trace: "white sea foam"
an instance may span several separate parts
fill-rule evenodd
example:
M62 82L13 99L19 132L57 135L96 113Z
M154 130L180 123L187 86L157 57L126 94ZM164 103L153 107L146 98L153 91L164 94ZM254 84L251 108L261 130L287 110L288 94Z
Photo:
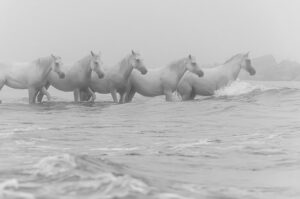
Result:
M200 139L198 140L193 142L189 142L176 145L171 147L174 150L181 150L187 148L199 147L203 145L207 145L211 144L210 140L208 139Z
M161 193L157 195L157 198L160 199L194 199L190 197L185 197L174 193Z
M216 91L215 92L214 96L218 97L225 96L236 96L245 94L250 93L254 91L264 91L272 89L274 89L275 88L268 87L261 85L256 84L252 84L249 82L242 81L238 80L236 80L229 85Z
M34 195L33 195L29 193L22 192L18 190L19 186L19 184L18 180L14 179L10 179L5 181L1 183L0 184L0 198L10 198L27 199L35 199Z
M68 154L61 154L63 155L44 157L46 158L41 159L34 167L36 170L33 172L37 175L49 176L53 176L72 170L70 169L74 169L76 167L76 163L74 158L75 157Z
M125 148L119 147L121 148L116 147L110 148L111 147L107 147L103 148L94 148L90 150L93 150L98 151L96 150L103 151L130 151L140 149L137 147L133 147Z
M146 195L152 190L146 183L125 173L116 174L109 169L114 170L110 164L106 165L106 161L97 163L97 159L81 158L81 156L75 156L67 154L63 154L61 155L45 157L38 163L34 166L35 170L33 173L37 175L52 179L60 179L61 184L57 186L53 185L55 187L48 187L53 191L68 194L80 193L88 191L91 195L95 195L99 198L121 198L134 193ZM80 178L80 180L72 181L64 181L66 176Z
M47 130L47 128L37 126L31 125L33 126L25 127L15 128L11 131L16 132L21 132L34 131L38 130L39 131L43 130Z

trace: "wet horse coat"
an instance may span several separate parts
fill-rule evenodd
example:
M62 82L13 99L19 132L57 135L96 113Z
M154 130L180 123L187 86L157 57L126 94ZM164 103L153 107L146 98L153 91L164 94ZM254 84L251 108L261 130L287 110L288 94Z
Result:
M106 74L104 78L100 79L95 77L93 74L91 80L89 87L95 92L106 94L111 93L114 102L118 104L117 92L120 96L119 103L124 103L124 97L127 87L128 80L132 72L136 69L142 74L146 74L147 70L142 61L139 54L133 51L132 53L124 58L121 62L114 66L109 68L106 68L105 72ZM86 100L91 96L87 95L81 88L81 100Z
M51 85L57 89L66 92L74 92L74 101L78 101L77 95L78 89L85 88L90 91L89 88L89 84L91 80L92 71L95 71L96 78L101 78L105 75L101 68L102 62L100 56L92 52L91 54L83 58L72 65L65 66L63 67L66 75L64 79L59 79L55 74L51 72L47 78L47 83L45 86L47 90ZM38 96L38 101L42 100L44 94L48 95L45 90L41 90ZM95 100L95 95L91 90L91 95L93 96L92 100Z
M52 55L48 57L40 58L32 62L24 63L0 63L0 90L5 85L12 88L17 89L28 89L29 103L35 103L35 97L38 90L42 89L45 84L47 80L46 80L48 76L52 71L58 74L54 74L59 77L64 79L64 73L60 70L61 62L60 57L56 57Z
M176 89L178 83L186 71L190 71L197 74L197 78L203 76L203 72L198 66L195 60L191 55L189 57L178 60L163 68L149 70L147 74L143 76L136 72L133 72L130 77L128 82L126 98L126 102L130 102L135 94L136 92L144 96L151 97L162 95L165 95L167 101L172 101L172 94Z
M246 54L238 54L234 56L227 61L222 65L212 68L203 68L205 75L203 78L198 78L193 74L189 72L184 75L180 81L177 88L178 93L180 94L183 100L189 100L194 99L196 95L200 95L207 96L213 95L215 91L229 84L237 79L239 73L242 68L249 72L251 76L255 74L255 69L252 67L251 62L248 58L248 53Z

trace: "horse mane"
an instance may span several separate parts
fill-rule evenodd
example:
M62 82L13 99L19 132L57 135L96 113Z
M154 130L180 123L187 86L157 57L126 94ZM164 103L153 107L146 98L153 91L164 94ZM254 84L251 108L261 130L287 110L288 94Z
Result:
M184 58L177 60L170 63L167 67L171 69L172 70L174 70L177 66L182 65L181 63L186 61L187 58Z
M38 58L38 59L34 61L39 69L42 69L45 65L48 66L52 63L53 60L51 56L46 56L48 57L44 57Z
M81 66L85 66L89 65L90 62L92 58L92 55L88 55L78 61L78 64L79 62Z
M120 64L117 64L119 70L120 69L123 67L121 66L128 65L128 60L131 55L132 57L132 54L130 54L126 56L118 63Z
M131 55L132 54L130 54L126 56L119 62L121 66L122 65L127 64L126 62L128 62L128 60Z
M239 53L235 55L230 58L226 61L223 63L226 64L230 62L240 56L242 56L242 53Z

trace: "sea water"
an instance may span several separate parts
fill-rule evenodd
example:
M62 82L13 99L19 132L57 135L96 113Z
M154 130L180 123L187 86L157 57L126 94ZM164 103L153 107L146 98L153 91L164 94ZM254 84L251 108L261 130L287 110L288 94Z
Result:
M0 108L0 198L34 199L32 198L58 199L85 198L89 199L110 198L142 198L175 199L205 198L214 199L233 199L237 198L250 199L300 198L300 82L256 82L236 81L231 85L218 91L212 97L199 97L195 100L186 102L165 102L163 97L148 98L136 95L132 103L119 105L112 103L110 95L97 95L96 103L72 103L73 94L50 89L54 101L35 105L28 105L27 91L3 88L0 94L1 103Z

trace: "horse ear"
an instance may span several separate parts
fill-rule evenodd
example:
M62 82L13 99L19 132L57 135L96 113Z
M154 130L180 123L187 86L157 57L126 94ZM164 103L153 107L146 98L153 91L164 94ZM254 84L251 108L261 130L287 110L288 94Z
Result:
M188 57L190 59L192 59L192 57L190 53Z
M56 59L56 55L55 57L52 53L51 56L53 59Z
M250 52L249 51L243 56L248 57Z
M95 54L93 51L92 52L91 50L91 54L94 58Z
M132 50L132 55L133 55L137 54L133 51L135 50Z
M100 50L99 52L99 56L103 55L102 54Z

